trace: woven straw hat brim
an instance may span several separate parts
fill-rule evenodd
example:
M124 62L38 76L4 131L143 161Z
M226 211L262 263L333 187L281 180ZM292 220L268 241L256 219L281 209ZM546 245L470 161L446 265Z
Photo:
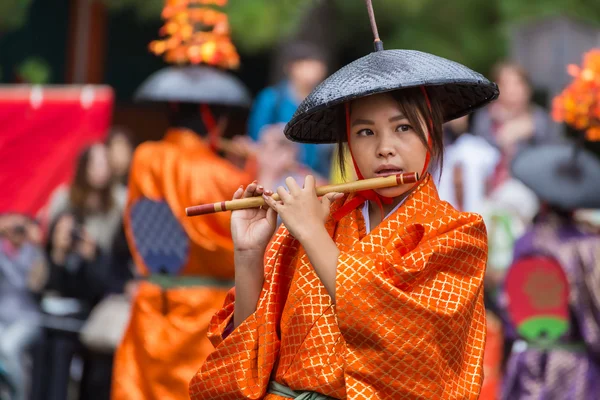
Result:
M251 97L250 93L243 83L232 74L207 66L190 66L178 67L174 66L159 70L146 79L136 92L134 98L138 101L165 102L182 102L248 108L251 104Z
M337 141L337 131L343 110L342 104L366 96L426 85L428 95L438 98L443 107L444 122L466 115L496 99L499 93L497 85L490 81L480 74L458 63L424 52L409 50L386 50L372 53L349 64L337 71L319 85L300 105L285 129L286 137L293 141L305 143L332 143Z

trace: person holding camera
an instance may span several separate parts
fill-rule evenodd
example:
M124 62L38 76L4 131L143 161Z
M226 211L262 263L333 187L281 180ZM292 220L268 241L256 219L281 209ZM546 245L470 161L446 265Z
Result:
M38 398L62 400L67 398L71 364L74 355L81 354L85 360L85 353L79 339L79 333L94 306L101 298L105 290L105 273L108 260L106 255L71 213L65 211L50 226L46 248L46 256L49 269L49 274L41 303L43 318L44 333L35 357L34 388L34 399ZM82 390L81 395L85 397Z
M17 214L5 214L0 216L0 367L4 372L3 380L10 388L15 400L25 399L27 383L27 372L24 360L24 355L39 335L39 313L36 295L44 284L46 275L46 267L41 249L39 245L39 227L27 217Z

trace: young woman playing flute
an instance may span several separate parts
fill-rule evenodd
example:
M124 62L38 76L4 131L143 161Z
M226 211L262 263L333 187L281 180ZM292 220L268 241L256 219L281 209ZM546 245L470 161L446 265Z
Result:
M223 307L212 319L209 335L216 348L190 383L191 399L432 399L478 399L483 377L482 364L486 330L483 297L483 280L487 256L486 230L480 215L459 212L440 199L428 170L440 165L443 151L442 122L466 114L494 99L498 94L496 85L462 65L422 52L392 50L375 52L339 70L315 90L300 107L285 132L293 140L318 143L335 142L348 144L358 178L363 179L414 171L423 172L420 182L345 195L331 193L318 199L312 176L300 183L288 178L286 188L277 188L280 200L274 200L256 182L237 190L233 199L263 196L269 208L233 211L231 227L235 249L235 285ZM272 239L277 214L285 224Z

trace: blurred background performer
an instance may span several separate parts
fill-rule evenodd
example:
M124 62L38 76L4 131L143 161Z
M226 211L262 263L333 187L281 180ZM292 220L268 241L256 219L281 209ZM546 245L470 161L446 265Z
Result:
M250 97L245 87L233 76L217 68L235 68L240 60L229 39L225 14L219 13L218 18L219 29L196 36L165 52L166 60L180 65L158 71L143 83L136 95L138 100L170 103L169 123L171 127L161 141L144 143L136 150L132 164L125 221L127 237L141 279L133 305L130 323L116 355L113 377L112 399L188 399L188 382L213 348L207 338L207 328L211 317L222 305L227 291L233 284L233 246L229 231L230 213L219 213L199 218L185 218L184 210L187 205L215 202L230 197L240 185L252 181L254 173L243 170L226 159L220 151L225 127L236 122L230 117L250 106ZM163 13L164 19L173 13L188 12L187 6L167 5ZM151 43L151 48L156 54L164 51L163 41ZM204 8L196 8L189 18L200 17ZM209 66L182 66L186 63L203 63Z

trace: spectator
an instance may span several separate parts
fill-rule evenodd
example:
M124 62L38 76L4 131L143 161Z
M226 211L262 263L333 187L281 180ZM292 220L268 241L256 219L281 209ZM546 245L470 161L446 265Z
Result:
M110 170L111 168L114 183L122 186L126 188L128 181L129 171L133 153L133 143L129 132L122 128L114 128L110 133L107 142Z
M551 135L552 130L550 128L551 121L548 113L541 107L532 103L532 88L526 71L518 65L510 62L504 62L496 65L492 74L493 80L499 85L500 95L497 101L474 115L473 124L473 134L484 138L501 151L501 159L491 184L493 190L510 178L509 166L512 159L518 151L524 144L538 144L556 140Z
M25 399L28 379L28 373L24 361L24 356L32 344L39 335L39 311L35 295L43 286L46 276L46 267L41 249L37 241L40 235L36 224L22 215L10 214L0 215L0 363L6 371L17 400Z
M292 117L298 106L319 83L327 76L327 65L325 56L315 47L306 43L297 43L289 46L285 59L285 73L287 78L275 85L267 88L258 94L249 117L249 136L256 141L259 141L262 130L265 126L277 123L287 123ZM333 146L309 144L301 144L298 156L298 160L323 176L329 176Z
M99 300L105 290L105 277L108 270L106 254L96 245L90 234L77 224L74 215L66 212L59 215L50 227L46 249L46 256L49 267L49 275L42 300L42 310L45 314L44 321L45 331L36 353L34 385L36 394L33 399L66 400L71 364L74 356L84 354L78 338L78 333L93 307ZM81 398L91 398L82 387Z
M274 191L280 186L286 187L285 183L285 179L290 176L299 182L303 182L305 177L309 174L315 176L318 185L325 184L326 180L310 169L297 161L297 156L299 149L299 145L287 139L283 134L284 124L274 124L264 128L261 137L258 147L259 176L258 180L262 186Z
M81 224L94 242L106 253L110 253L114 239L121 227L122 214L126 199L126 189L121 186L112 184L112 178L107 148L102 144L95 144L83 152L78 161L74 179L70 187L59 189L52 198L49 209L49 218L51 222L60 214L66 212L72 213Z
M440 198L447 201L460 211L482 213L486 196L486 185L493 173L500 158L499 152L484 139L473 135L468 132L468 117L463 117L445 124L444 129L452 144L446 147L444 158L444 170L440 177L438 187Z

